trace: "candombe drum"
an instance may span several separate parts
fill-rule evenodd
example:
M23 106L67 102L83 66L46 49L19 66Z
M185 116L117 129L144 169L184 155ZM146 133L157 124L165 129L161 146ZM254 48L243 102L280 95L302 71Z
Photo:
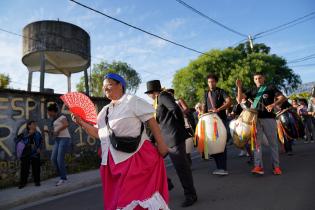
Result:
M283 136L287 138L289 140L302 138L305 134L304 131L304 127L301 119L295 111L291 108L287 108L277 113L276 118L277 119L278 133L280 141L282 142Z
M243 149L247 143L251 138L255 131L255 126L257 119L258 112L256 110L252 109L244 109L238 118L239 119L233 120L231 121L229 126L233 140L234 143L236 147Z
M257 122L257 118L258 114L257 110L249 108L248 109L244 109L238 118L241 121L249 125L252 125L253 121L255 123Z
M241 148L241 149L245 147L246 143L250 140L251 134L251 126L237 119L233 120L232 120L229 125L230 130L233 140L233 141L236 146L236 147Z
M204 154L205 159L208 159L209 154L210 155L224 152L224 151L226 144L227 136L227 132L223 122L222 121L219 116L215 113L206 113L208 114L203 114L200 118L197 125L195 135L195 144L197 148L198 151L202 154Z

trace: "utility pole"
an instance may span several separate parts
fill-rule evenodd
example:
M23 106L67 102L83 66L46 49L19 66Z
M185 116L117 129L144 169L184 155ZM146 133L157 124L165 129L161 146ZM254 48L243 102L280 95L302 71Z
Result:
M249 36L248 34L248 39L250 46L250 47L253 52L253 39L250 34Z

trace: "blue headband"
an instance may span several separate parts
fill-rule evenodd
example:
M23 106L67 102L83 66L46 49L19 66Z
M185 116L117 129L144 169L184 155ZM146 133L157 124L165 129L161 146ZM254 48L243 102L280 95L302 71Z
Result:
M125 82L124 78L117 74L113 73L109 73L103 77L105 78L103 79L112 79L118 81L122 86L125 91L126 86L126 82Z

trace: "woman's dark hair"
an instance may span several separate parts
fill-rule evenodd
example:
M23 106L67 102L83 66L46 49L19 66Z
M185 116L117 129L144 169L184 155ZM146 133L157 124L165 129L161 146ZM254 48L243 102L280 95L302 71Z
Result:
M217 83L218 81L218 77L214 74L209 74L207 77L207 79L214 79Z
M29 120L27 123L26 128L29 132L29 127L31 124L37 122L33 120Z
M57 104L55 103L51 103L53 104L49 104L47 108L47 111L58 112L59 109Z

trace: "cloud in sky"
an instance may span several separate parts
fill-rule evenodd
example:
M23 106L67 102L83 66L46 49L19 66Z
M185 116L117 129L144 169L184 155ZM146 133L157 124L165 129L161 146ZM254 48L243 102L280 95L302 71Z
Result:
M109 19L80 7L69 1L58 1L58 5L50 1L45 1L38 7L38 0L30 0L26 3L21 0L19 4L7 3L10 7L7 11L18 11L18 15L7 13L3 11L0 15L0 26L16 32L21 33L23 27L30 22L45 19L60 20L76 24L88 31L91 37L92 56L92 63L98 63L101 57L109 62L116 60L125 61L140 73L144 83L140 86L138 94L143 96L146 81L159 78L163 80L164 86L170 87L173 74L179 69L187 65L189 61L196 58L198 54L186 50L127 27ZM81 0L85 3L106 13L169 39L201 51L217 48L222 49L240 40L240 38L212 24L177 4L167 4L167 9L163 3L138 1L127 0L123 1L95 1ZM22 38L0 32L0 72L9 73L13 81L18 82L11 85L14 87L25 89L27 81L27 68L21 63ZM218 2L211 3L211 9L206 9L209 4L205 0L193 4L199 8L206 8L201 11L228 24L233 25L241 31L249 31L252 24L261 31L264 27L260 23L250 24L245 21L259 21L253 16L249 20L247 15L255 13L253 6L246 6L236 14L230 11L230 1ZM282 39L283 34L274 40L269 37L262 40L272 47L272 52L291 58L307 55L311 51L315 50L314 39L310 35L308 39L303 37L313 34L310 28L304 35L300 42L296 42L293 48L292 39ZM54 87L59 93L67 90L66 78L61 75L47 75L46 82L46 87ZM302 75L303 81L312 78L309 68L300 68L295 70ZM83 73L73 74L72 81L72 89L75 89L75 85ZM39 83L39 74L35 73L33 80L37 90ZM264 20L263 24L274 25L272 21ZM231 5L233 11L238 9ZM289 11L287 16L292 16ZM298 8L291 6L295 10ZM239 19L243 17L243 22Z
M24 65L23 65L21 61L22 49L21 44L21 39L20 39L16 37L9 36L6 34L0 33L0 71L1 73L5 73L9 75L12 81L12 85L9 85L14 87L23 88L23 87L22 83L26 83L24 79L28 72Z

